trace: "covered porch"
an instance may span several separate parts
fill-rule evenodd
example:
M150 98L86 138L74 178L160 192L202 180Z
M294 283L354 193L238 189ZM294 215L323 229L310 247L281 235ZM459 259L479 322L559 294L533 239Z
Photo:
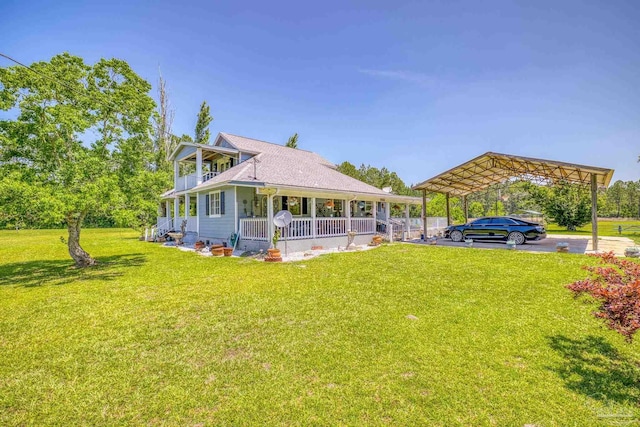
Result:
M421 204L421 200L416 198L391 195L387 198L375 200L371 196L361 195L327 194L296 194L295 190L288 190L269 188L258 188L255 193L260 200L257 204L262 208L255 211L259 216L239 218L238 229L241 240L257 242L270 242L275 230L279 230L281 240L292 241L326 239L347 236L350 231L355 232L357 236L371 236L377 234L385 235L389 240L409 238L411 229L419 233L420 227L414 227L421 219L410 217L410 204ZM276 227L273 223L273 215L280 210L287 210L292 213L293 219L288 227ZM401 208L404 214L401 218L392 218L392 204L396 215Z

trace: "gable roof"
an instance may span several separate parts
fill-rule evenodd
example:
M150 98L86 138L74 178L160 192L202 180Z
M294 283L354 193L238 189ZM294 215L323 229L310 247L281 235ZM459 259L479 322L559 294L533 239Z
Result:
M529 180L539 180L553 182L562 180L578 184L586 185L590 183L591 175L595 175L598 186L607 187L615 170L606 168L569 163L552 160L539 159L492 152L488 152L414 186L413 190L425 190L429 192L440 192L458 196L462 196L482 190L492 185L513 177Z
M216 139L215 145L221 144L223 140L241 152L252 153L258 153L251 159L243 162L227 170L207 181L193 188L192 192L215 187L225 184L240 184L269 187L280 187L305 189L309 190L359 194L397 200L404 200L421 203L420 199L414 197L394 195L339 172L334 164L316 153L304 150L291 148L281 145L221 132Z

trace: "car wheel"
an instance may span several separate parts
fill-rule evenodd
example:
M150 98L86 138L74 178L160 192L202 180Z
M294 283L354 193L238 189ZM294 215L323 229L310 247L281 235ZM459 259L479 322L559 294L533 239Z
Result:
M520 232L515 231L508 234L508 240L515 241L516 245L520 245L525 243L525 238L524 234Z
M451 240L454 242L459 242L463 240L463 236L462 232L458 230L455 230L450 233Z

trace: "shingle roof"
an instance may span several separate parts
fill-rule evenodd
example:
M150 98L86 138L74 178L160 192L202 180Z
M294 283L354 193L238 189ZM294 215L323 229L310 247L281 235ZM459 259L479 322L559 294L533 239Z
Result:
M269 186L297 187L303 189L350 192L389 198L397 198L414 199L406 196L394 196L375 187L336 171L336 166L318 154L304 150L291 148L281 145L225 133L220 133L217 142L222 138L242 152L259 153L254 158L258 161L249 160L239 164L198 186L193 189L197 190L212 187L232 181L236 182L259 183Z

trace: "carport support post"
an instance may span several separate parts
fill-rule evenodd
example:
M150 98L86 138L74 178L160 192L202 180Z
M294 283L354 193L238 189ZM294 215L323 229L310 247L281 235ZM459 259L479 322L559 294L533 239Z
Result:
M448 193L445 194L446 204L446 212L447 222L447 226L449 226L451 225L450 206L450 194Z
M468 221L468 208L467 197L465 194L462 198L463 205L464 217L465 225Z
M427 223L426 202L426 191L424 188L422 191L422 211L423 231L423 240L426 241L427 237Z
M592 218L592 241L593 251L598 251L598 245L597 216L597 175L591 172L591 184Z

